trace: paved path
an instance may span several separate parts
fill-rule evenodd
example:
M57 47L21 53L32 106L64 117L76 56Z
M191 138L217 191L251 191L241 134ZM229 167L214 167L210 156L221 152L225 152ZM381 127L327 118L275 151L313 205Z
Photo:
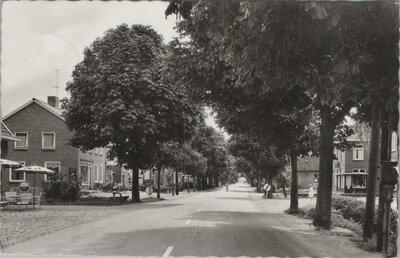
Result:
M192 193L183 197L155 203L138 204L140 207L122 214L84 224L79 225L15 245L3 250L4 253L14 254L61 255L113 255L158 256L162 257L175 256L264 256L294 257L303 256L321 257L325 256L342 257L369 257L373 255L359 249L346 236L337 237L340 232L320 231L315 231L309 221L281 213L288 207L289 200L271 199L267 200L261 199L261 194L255 193L253 188L243 184L231 185L229 193L222 189L218 189L214 191ZM301 204L310 200L302 199Z

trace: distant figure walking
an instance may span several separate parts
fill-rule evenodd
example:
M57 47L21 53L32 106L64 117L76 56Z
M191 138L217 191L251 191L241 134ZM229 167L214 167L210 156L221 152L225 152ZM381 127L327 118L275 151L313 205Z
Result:
M266 199L267 197L268 190L269 192L271 188L272 187L268 184L270 183L265 183L263 187L264 195L263 194L263 199Z
M308 193L310 200L311 203L314 197L314 191L313 186L311 183L309 186L309 193Z
M229 185L230 184L226 183L226 191L229 191Z

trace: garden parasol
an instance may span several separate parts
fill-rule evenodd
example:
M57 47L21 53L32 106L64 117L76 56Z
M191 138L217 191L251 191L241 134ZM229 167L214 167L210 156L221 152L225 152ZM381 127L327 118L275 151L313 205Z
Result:
M54 171L44 167L38 166L26 166L16 169L15 170L15 171L28 173L29 174L34 174L34 186L33 190L34 190L32 198L32 203L35 203L33 201L33 199L35 195L36 177L37 174L52 174L56 173ZM34 204L33 205L34 208Z
M15 168L22 167L22 165L20 163L13 161L5 159L0 159L0 163L1 165L6 167Z

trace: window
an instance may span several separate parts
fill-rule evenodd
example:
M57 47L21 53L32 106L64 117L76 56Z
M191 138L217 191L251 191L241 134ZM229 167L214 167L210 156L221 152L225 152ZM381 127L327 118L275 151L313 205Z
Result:
M55 149L55 133L53 132L42 132L42 149Z
M392 134L391 145L391 151L394 152L397 150L397 134L395 133Z
M17 140L15 143L15 149L28 149L28 133L26 132L16 132L15 135L20 141L18 142Z
M56 162L50 161L52 162L46 162L44 163L44 167L49 168L47 169L53 170L56 174L60 174L61 168L61 164L60 162ZM45 181L47 181L47 174L45 174Z
M103 182L103 167L101 166L100 165L99 170L100 175L99 180L102 184Z
M364 150L362 145L358 145L354 147L353 148L353 160L364 160Z
M353 169L353 173L366 173L366 169Z
M100 155L103 155L103 148L99 148L99 151Z
M95 181L96 183L99 182L99 178L98 169L97 165L94 165L94 168L95 172L94 170L95 177Z
M21 182L25 181L25 177L26 173L24 172L18 172L14 170L17 168L8 168L9 172L9 181L12 182ZM16 161L19 163L23 166L25 166L25 162L20 161Z
M80 168L81 175L82 185L88 185L89 183L89 177L90 173L89 168L89 163L81 163Z
M318 183L318 174L314 174L314 183Z
M366 176L364 175L353 175L352 178L352 188L365 188L366 186Z

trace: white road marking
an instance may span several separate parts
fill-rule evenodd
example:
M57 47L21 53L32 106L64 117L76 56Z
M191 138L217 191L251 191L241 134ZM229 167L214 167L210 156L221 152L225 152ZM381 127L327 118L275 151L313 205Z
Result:
M162 257L163 258L169 257L171 252L173 248L173 246L169 246L164 253Z
M192 220L187 220L185 224L188 225L191 221Z

